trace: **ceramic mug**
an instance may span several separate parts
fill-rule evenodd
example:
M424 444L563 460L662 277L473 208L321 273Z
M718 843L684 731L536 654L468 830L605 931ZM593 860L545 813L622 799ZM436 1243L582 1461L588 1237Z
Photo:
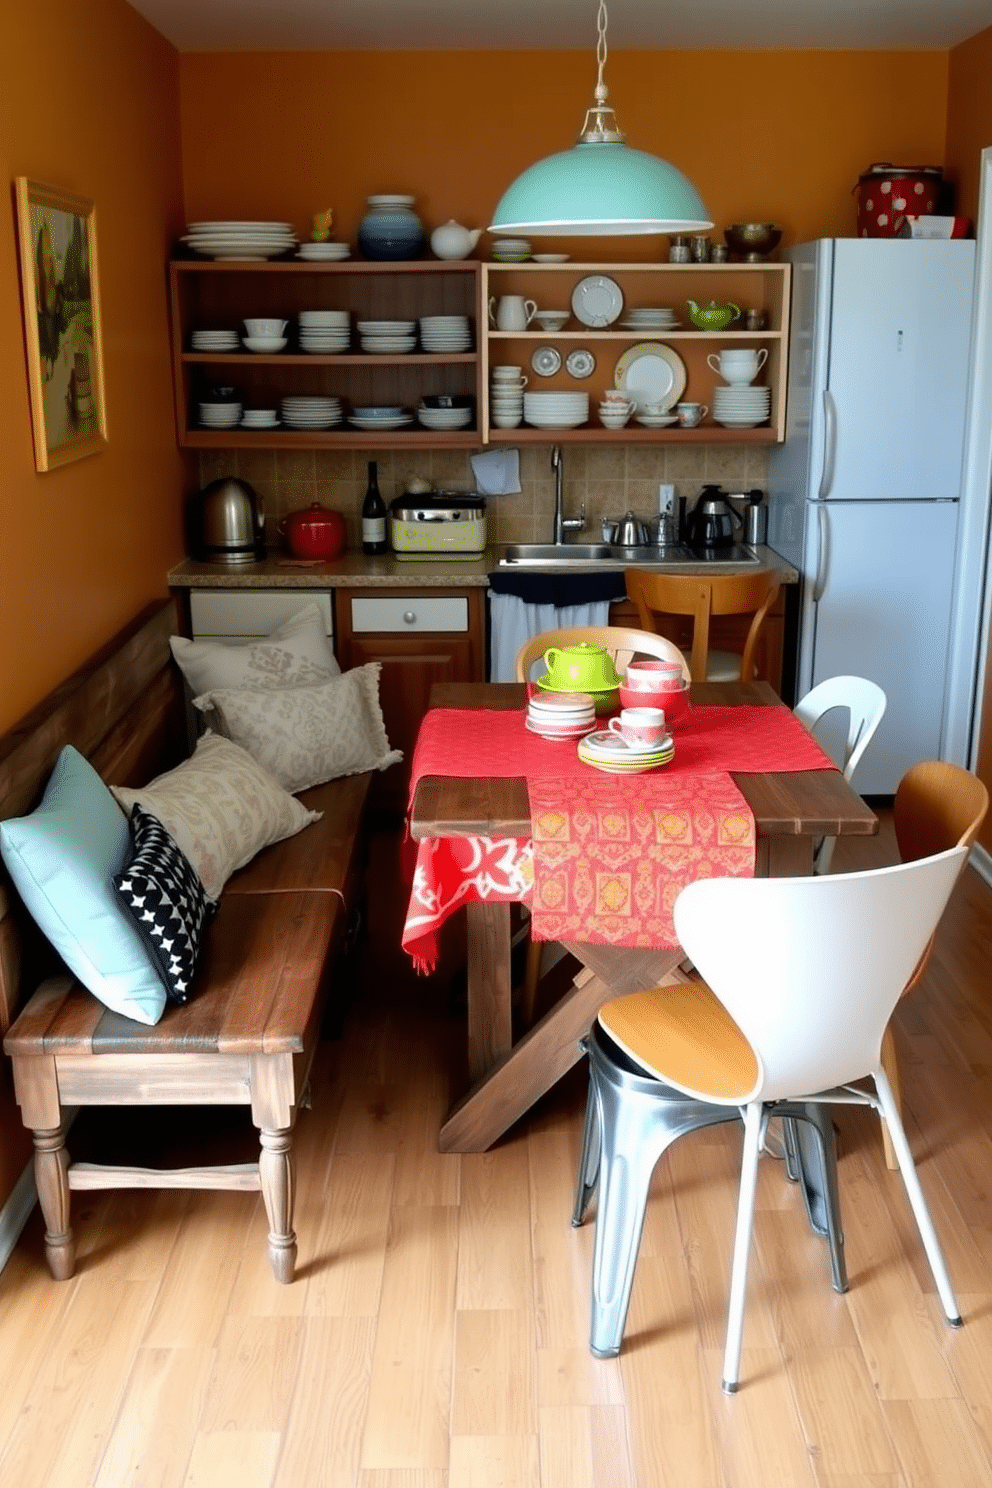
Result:
M751 383L767 359L768 354L767 347L759 350L749 349L739 349L725 350L717 354L712 353L707 356L707 364L732 386L745 386Z
M708 405L694 402L685 402L676 404L675 412L680 426L684 428L692 428L698 426L709 412Z
M620 715L610 719L608 726L611 731L618 734L629 747L653 747L661 744L665 736L665 715L662 709L651 707L623 708Z
M526 329L538 308L536 302L519 295L504 295L497 300L494 296L489 302L490 319L495 328L502 331L522 331Z
M682 690L683 682L683 671L681 663L675 660L669 661L660 658L628 663L625 675L626 686L633 691L653 692Z

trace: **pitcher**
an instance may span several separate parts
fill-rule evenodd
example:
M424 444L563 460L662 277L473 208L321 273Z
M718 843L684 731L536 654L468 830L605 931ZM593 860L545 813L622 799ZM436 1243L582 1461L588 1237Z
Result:
M494 296L489 302L490 323L497 329L503 331L522 331L526 330L538 308L536 302L519 295L504 295L497 301Z

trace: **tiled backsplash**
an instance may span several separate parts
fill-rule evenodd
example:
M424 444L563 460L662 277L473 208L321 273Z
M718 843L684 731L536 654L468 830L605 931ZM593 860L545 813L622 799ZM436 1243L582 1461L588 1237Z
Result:
M278 519L315 502L342 512L347 522L349 547L360 546L360 510L367 485L367 458L377 458L379 485L387 504L403 492L410 477L424 478L438 489L475 490L468 451L426 449L370 452L354 450L242 451L208 451L200 455L200 478L203 485L220 476L236 475L250 483L264 501L270 542L276 542ZM664 445L562 446L566 515L574 516L585 503L588 540L599 540L601 515L618 516L629 509L644 520L656 514L659 482L674 482L677 496L687 496L690 507L704 482L717 483L729 492L767 486L767 448L725 444L708 446L696 443L691 446ZM492 498L487 502L489 539L492 543L551 541L554 491L549 445L520 447L521 493Z

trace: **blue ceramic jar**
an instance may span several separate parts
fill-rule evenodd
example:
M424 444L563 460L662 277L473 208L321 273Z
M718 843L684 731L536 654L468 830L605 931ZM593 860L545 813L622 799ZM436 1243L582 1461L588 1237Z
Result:
M425 243L425 231L419 218L413 210L414 197L403 195L374 195L367 199L368 210L360 223L358 231L358 246L366 259L381 261L414 260L422 253Z

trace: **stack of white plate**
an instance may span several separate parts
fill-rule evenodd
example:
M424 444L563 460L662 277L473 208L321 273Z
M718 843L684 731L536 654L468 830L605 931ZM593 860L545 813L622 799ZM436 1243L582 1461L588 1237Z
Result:
M714 421L726 427L749 428L767 422L770 412L770 387L734 387L716 386L713 391L712 410Z
M195 351L216 352L239 350L239 338L237 332L226 330L201 330L191 332L191 349Z
M311 354L328 354L347 350L350 343L350 312L346 310L316 310L299 312L299 348Z
M411 352L417 347L416 320L373 320L357 322L363 350L371 353L386 354L399 354Z
M419 323L421 343L424 351L440 353L469 351L471 347L471 332L469 319L466 315L422 316Z
M677 328L680 322L674 310L668 307L639 307L629 309L620 323L620 327L640 332L647 332Z
M469 427L472 421L473 413L472 408L431 408L421 404L417 410L417 420L424 427L436 430L454 430Z
M530 258L532 245L528 240L501 236L494 241L492 252L494 260L498 262L523 262Z
M350 244L334 241L325 241L323 242L305 242L300 244L296 256L300 259L307 261L338 261L346 259L351 256Z
M208 401L198 403L200 425L206 428L229 428L237 426L240 422L243 412L243 405L239 402L213 402Z
M572 740L581 738L596 728L595 702L591 694L579 692L536 693L529 699L525 724L528 730L550 740Z
M182 241L201 255L220 260L264 260L281 255L294 247L297 240L291 223L260 221L220 221L191 222Z
M577 427L587 422L589 417L589 395L585 393L557 392L525 392L523 399L523 415L526 423L537 428L570 428Z
M240 427L247 429L265 429L279 426L278 412L274 409L245 409L240 422Z
M413 416L408 409L400 405L356 406L348 421L353 427L369 432L392 430L408 426L414 422Z
M282 398L280 407L282 421L288 427L298 429L322 429L338 425L342 420L342 406L340 400L333 396L292 396Z

